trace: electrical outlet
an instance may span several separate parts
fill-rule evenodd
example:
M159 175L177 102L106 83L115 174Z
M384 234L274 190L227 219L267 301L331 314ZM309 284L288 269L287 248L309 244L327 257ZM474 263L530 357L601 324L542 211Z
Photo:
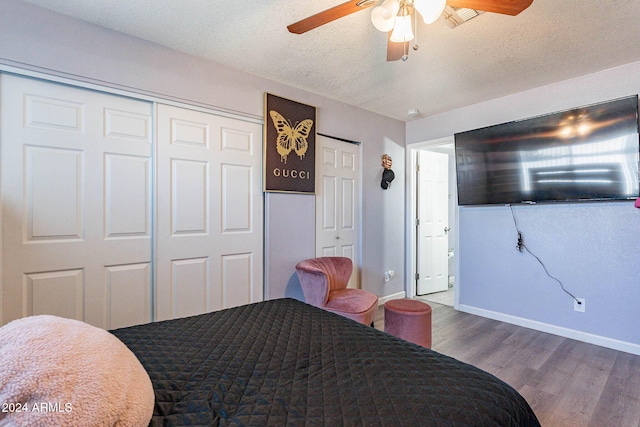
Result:
M385 283L388 282L393 279L395 274L394 270L389 270L384 272L384 281Z
M584 313L586 308L586 303L584 298L578 298L576 299L578 300L574 299L574 311L580 312Z

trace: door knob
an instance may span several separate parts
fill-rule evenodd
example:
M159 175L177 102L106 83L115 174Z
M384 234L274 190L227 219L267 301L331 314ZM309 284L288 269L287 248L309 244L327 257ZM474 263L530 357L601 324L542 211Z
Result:
M444 232L447 233L451 230L450 229L449 227L444 227Z

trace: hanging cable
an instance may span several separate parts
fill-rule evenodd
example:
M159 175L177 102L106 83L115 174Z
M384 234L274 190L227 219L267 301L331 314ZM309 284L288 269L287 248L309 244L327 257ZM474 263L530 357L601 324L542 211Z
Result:
M554 280L559 284L561 289L567 294L573 298L578 304L582 304L573 294L566 289L561 281L557 278L549 273L549 272L544 264L538 256L532 252L529 249L524 242L523 236L518 226L515 214L512 205L509 205L514 223L515 228L518 234L518 238L516 248L520 252L525 251L535 258L542 267L547 276Z

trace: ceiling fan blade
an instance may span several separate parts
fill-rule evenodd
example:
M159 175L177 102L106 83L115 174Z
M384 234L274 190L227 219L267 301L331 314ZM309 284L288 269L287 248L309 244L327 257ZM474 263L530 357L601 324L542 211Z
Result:
M406 52L408 52L409 46L409 42L392 42L390 39L392 32L388 32L387 57L387 61L396 61L401 59Z
M447 5L453 7L474 9L489 12L509 15L513 16L517 15L531 5L533 0L447 0Z
M376 1L366 0L352 0L321 12L290 25L286 28L292 33L301 34L330 22L374 5Z

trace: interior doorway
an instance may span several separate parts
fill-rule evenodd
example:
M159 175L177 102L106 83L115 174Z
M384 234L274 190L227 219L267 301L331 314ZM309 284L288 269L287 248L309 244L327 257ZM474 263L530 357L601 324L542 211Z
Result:
M448 241L449 226L448 207L449 190L448 186L449 178L449 156L445 153L427 150L418 150L417 154L416 179L417 184L415 193L417 198L416 211L416 265L416 295L423 296L443 292L448 289L449 276L447 255L450 245Z
M456 281L458 264L456 255L458 241L457 228L457 199L455 169L455 157L453 137L449 137L412 145L407 152L407 167L408 197L407 215L409 250L407 259L409 275L406 290L408 297L416 297L457 308L458 296ZM428 214L424 217L425 203ZM434 162L427 160L432 158L439 159ZM446 169L435 171L436 167ZM434 284L426 287L425 283Z

